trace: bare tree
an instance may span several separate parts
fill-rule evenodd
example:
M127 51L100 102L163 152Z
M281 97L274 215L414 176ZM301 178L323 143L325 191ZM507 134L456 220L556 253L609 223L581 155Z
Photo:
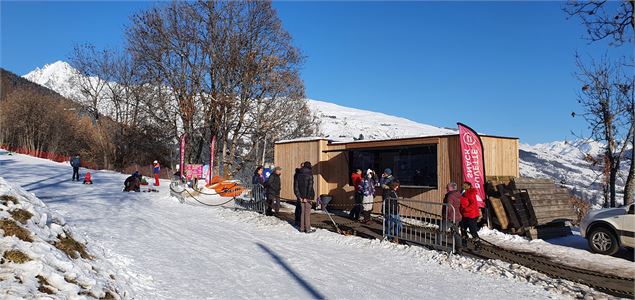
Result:
M635 25L635 21L633 13L635 6L635 1L631 0L612 1L604 0L593 0L589 1L569 1L564 9L567 14L572 17L579 17L587 29L588 38L592 41L597 41L609 38L611 39L610 44L619 45L631 42L633 37L633 30Z
M128 50L146 78L156 86L163 86L175 101L179 120L175 120L179 128L191 137L195 137L197 113L197 98L201 95L204 58L200 46L196 43L198 32L204 25L200 23L192 3L186 2L172 2L166 5L148 10L132 17L132 23L127 32ZM191 161L192 151L187 151Z
M635 202L635 87L635 77L633 77L631 82L630 97L631 98L629 119L630 125L631 144L630 155L630 165L626 182L624 190L624 203L627 204ZM634 68L631 64L630 69ZM628 108L628 102L627 104L627 110Z
M602 162L605 177L604 194L606 203L612 207L616 206L616 184L622 159L632 137L633 133L631 122L633 78L632 69L624 70L624 64L612 62L606 58L600 61L593 61L587 66L580 57L576 55L576 60L578 68L577 78L582 84L582 89L578 96L578 102L582 105L583 111L573 116L582 116L589 126L591 134L590 138L602 142L605 146Z
M610 39L610 45L617 45L630 44L633 40L633 35L635 32L635 0L610 1L601 0L593 0L591 1L568 1L564 9L570 17L579 17L587 29L588 38L593 42L606 39ZM630 167L625 186L624 195L624 203L632 203L635 199L635 133L632 132L630 142L632 149L630 156ZM631 132L635 131L635 103L630 106L630 128ZM633 64L627 64L631 69L633 68Z
M304 124L313 122L304 99L304 87L299 75L299 68L303 60L299 50L293 46L291 36L285 31L269 1L200 1L196 2L176 2L154 8L133 17L133 23L128 30L129 49L135 62L142 70L142 76L149 82L171 94L169 99L159 104L149 102L148 107L157 106L165 120L173 124L177 131L189 133L188 159L198 163L206 159L207 143L212 135L216 135L220 144L220 167L226 177L233 177L241 170L256 162L262 154L259 142L293 134L304 134L314 127Z

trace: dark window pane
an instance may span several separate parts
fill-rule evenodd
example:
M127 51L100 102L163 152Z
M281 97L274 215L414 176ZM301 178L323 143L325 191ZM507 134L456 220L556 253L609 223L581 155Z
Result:
M434 145L380 149L374 150L358 150L349 152L349 164L351 173L356 169L366 170L372 168L379 176L386 167L392 169L394 176L399 179L402 185L413 186L437 187L437 147L435 143Z

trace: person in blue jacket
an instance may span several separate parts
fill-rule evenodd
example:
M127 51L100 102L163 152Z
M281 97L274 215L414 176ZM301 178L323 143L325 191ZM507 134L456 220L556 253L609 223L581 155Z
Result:
M265 180L263 174L263 170L264 170L263 166L258 166L254 172L253 176L252 177L252 183L254 187L253 190L253 194L255 201L260 201L264 200L265 196L265 192L264 187Z
M77 154L71 159L70 164L73 169L72 181L79 181L79 169L81 165L81 162L79 154Z

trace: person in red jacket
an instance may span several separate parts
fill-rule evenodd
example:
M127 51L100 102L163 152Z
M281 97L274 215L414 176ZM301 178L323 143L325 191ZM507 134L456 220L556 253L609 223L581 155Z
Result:
M156 159L153 163L153 173L155 181L155 186L159 186L160 165L159 164L157 160Z
M354 201L355 205L351 210L349 214L350 218L355 221L359 220L362 209L363 192L362 187L363 180L362 177L362 170L357 168L353 174L352 172L351 179L354 189Z
M91 179L91 173L89 172L87 172L84 179L83 184L93 184L92 180Z
M461 225L461 234L465 237L467 237L467 230L469 229L470 233L475 240L479 240L478 231L477 221L480 216L480 211L478 206L477 197L477 190L473 188L471 182L464 182L463 185L464 192L461 198L460 212L462 216Z

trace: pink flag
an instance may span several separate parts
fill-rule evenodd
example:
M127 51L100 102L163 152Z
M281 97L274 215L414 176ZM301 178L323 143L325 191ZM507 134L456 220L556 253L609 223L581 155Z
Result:
M185 133L181 135L180 140L180 163L179 168L180 176L182 179L184 172L184 168L185 150L187 133Z
M463 178L466 181L472 183L473 188L477 189L477 199L479 208L485 207L485 203L484 199L486 198L485 189L485 169L483 153L483 144L478 134L471 128L461 123L458 123L459 134L461 146Z
M217 136L213 135L210 144L210 162L208 170L208 181L207 179L208 184L210 184L213 176L214 158L215 146L216 141L216 137Z

